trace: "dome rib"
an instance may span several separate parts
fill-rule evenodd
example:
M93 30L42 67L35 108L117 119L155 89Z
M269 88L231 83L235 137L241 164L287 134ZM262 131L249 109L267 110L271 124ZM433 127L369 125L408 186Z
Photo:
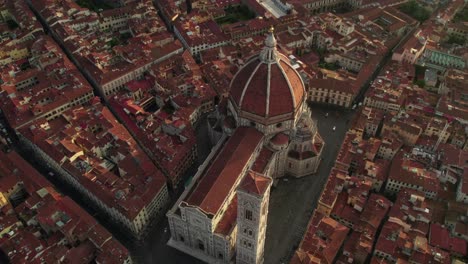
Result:
M277 64L271 64L271 72L270 95L269 99L270 103L270 107L269 111L271 116L276 116L295 112L295 106L292 99L292 95L284 76L281 72L280 66Z
M265 124L271 124L294 118L295 114L301 106L305 96L305 91L304 84L299 74L289 63L288 57L276 51L275 40L271 31L265 42L265 47L260 53L248 60L246 64L240 68L231 81L230 99L234 107L234 111L241 117Z
M299 74L287 61L283 60L278 63L283 64L284 64L282 67L285 73L288 77L287 79L291 86L292 87L298 86L299 85L303 87L305 87L303 81ZM297 89L293 89L293 95L296 99L296 93L300 91ZM301 97L301 101L303 99L304 95L305 88L301 91L303 93L298 96ZM298 102L296 102L296 106ZM286 66L288 67L283 67Z
M245 94L249 86L251 81L255 74L258 70L262 64L260 62L255 68L253 72L252 72L243 89L239 102L239 107L243 106L242 105Z
M249 72L254 70L258 65L255 64L255 60L259 62L258 58L254 58L250 60L236 73L231 81L230 86L231 87L230 92L231 97L232 97L237 105L240 106L239 102L247 82L249 78L245 78L245 79L238 76L245 74L244 73L244 71Z
M267 117L269 117L269 112L270 102L269 97L270 99L270 89L271 71L271 64L268 64L267 69L268 69L267 86L266 106L265 115Z
M286 81L288 85L288 87L290 91L293 103L293 107L295 108L297 104L296 103L296 99L294 95L294 91L287 75L285 71L281 65L280 62L277 62L278 66ZM292 68L292 66L288 64L287 65Z

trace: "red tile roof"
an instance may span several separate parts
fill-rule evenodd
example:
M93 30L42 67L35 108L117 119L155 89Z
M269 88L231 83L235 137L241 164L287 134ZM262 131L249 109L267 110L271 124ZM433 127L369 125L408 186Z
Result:
M344 180L347 174L333 167L331 172L330 172L328 180L323 190L319 200L320 203L325 205L332 208L337 199L338 195L341 191L344 185Z
M434 172L425 169L424 165L408 158L404 158L402 153L399 153L394 159L391 166L389 174L388 179L398 182L406 183L423 188L424 192L433 192L437 193L440 188L440 184Z
M268 188L268 187L271 183L272 180L270 178L263 176L265 175L250 170L246 175L242 181L239 186L239 190L240 189L248 193L262 196Z
M467 242L461 238L451 237L448 230L439 224L434 223L430 225L429 241L430 245L435 246L442 249L456 253L463 256L467 254Z
M430 232L429 236L430 242L431 245L436 246L443 249L448 249L449 247L449 242L450 238L449 235L449 231L441 226L440 224L434 223L430 225Z
M318 264L320 263L320 259L317 258L306 252L301 249L298 249L294 254L289 264Z
M218 223L215 230L215 233L221 234L226 236L230 235L230 233L232 230L235 225L236 227L237 211L237 203L238 205L237 194L232 200L225 212L222 218Z
M18 128L54 110L61 112L65 109L69 108L70 102L80 99L89 98L85 96L92 94L92 89L81 74L76 68L68 59L50 36L41 36L27 46L30 53L35 54L34 58L44 64L42 68L38 66L33 66L33 68L16 72L15 75L6 75L6 68L0 71L0 77L3 81L0 96L0 103L4 112L5 117L13 128ZM26 88L19 84L27 80L32 84Z
M88 241L87 241L73 248L72 248L67 252L63 261L63 262L73 264L79 264L83 263L90 262L94 259L95 249L92 243Z
M466 256L468 253L468 245L467 241L457 237L452 237L450 240L449 248L451 252L455 253L462 256Z
M264 172L266 167L270 161L272 156L274 152L269 149L265 147L263 147L252 166L251 170L256 171L254 172L262 173Z
M278 134L274 136L271 140L271 144L272 143L279 146L288 144L289 140L289 136L283 133L278 133Z
M10 216L18 215L27 219L34 217L37 221L27 227L21 227L12 233L10 239L0 241L0 247L8 252L13 263L36 263L38 258L54 264L62 257L66 259L67 263L77 263L78 259L87 263L96 257L100 258L109 251L106 246L112 244L111 248L116 250L109 258L109 263L123 263L129 256L129 252L118 242L114 239L109 232L97 223L95 219L68 197L58 194L48 180L41 175L28 163L13 151L7 154L0 151L0 179L8 175L16 175L18 182L22 183L23 189L28 196L26 200L14 208L16 214ZM42 229L51 231L49 238L35 238L33 234ZM38 255L36 251L28 250L36 248L40 244L46 247ZM11 220L0 217L0 225L8 225ZM59 244L65 239L74 242L63 247Z
M428 205L423 192L418 191L406 188L402 188L398 193L396 201L390 210L389 217L393 219L404 222L409 218L413 218L417 220L411 222L407 222L407 224L411 225L413 230L414 230L425 235L428 233L429 225L427 222L432 219L432 212L429 210Z
M399 242L404 244L407 235L403 232L403 228L398 224L391 222L386 222L383 227L375 246L374 251L379 251L391 255L396 258L400 254L398 246Z
M310 81L310 87L312 87L318 89L322 89L340 92L341 92L353 95L352 96L356 95L359 90L360 86L355 85L353 80L349 78L350 79L342 79L344 80L329 77L329 78L322 79L324 78L315 78Z
M323 261L323 263L333 263L335 258L337 255L339 250L344 242L349 231L349 229L331 218L327 217L322 217L317 224L313 224L317 219L312 218L307 231L300 245L300 249Z
M242 89L243 96L236 103L243 110L261 116L267 116L267 109L268 105L267 101L269 101L267 87L271 77L268 71L268 65L255 61L258 66L254 71L251 72L243 71L242 68L233 80L233 85L230 89ZM287 96L284 99L284 104L280 107L286 107L290 113L293 106L290 93L288 94L284 93L283 96ZM236 85L238 81L243 79L248 80L245 87L239 87ZM279 70L276 66L272 71L277 75L281 72ZM273 83L273 85L281 86L288 85L285 83ZM287 103L291 103L288 106Z
M243 111L263 117L272 117L287 114L293 114L302 103L305 91L301 78L298 72L292 68L288 61L288 58L283 55L279 55L279 61L271 64L264 63L256 56L240 69L231 82L231 98L238 107Z
M379 258L376 256L372 256L371 261L370 263L373 264L388 264L393 263L389 260L387 260L380 258Z
M254 153L255 149L261 144L264 135L252 127L239 127L226 143L221 151L206 172L193 189L186 200L189 205L197 206L205 212L210 213L214 215L219 209L237 181L239 177L244 176L241 173Z
M129 219L134 219L142 209L152 201L166 186L166 180L162 174L143 152L126 129L116 120L108 109L99 104L89 107L75 107L67 111L57 118L48 122L42 119L35 122L33 126L21 129L21 133L28 138L71 174L87 189L105 204L118 210ZM114 160L114 169L104 166L100 157L91 150L95 147L102 148L108 147L108 156L119 157ZM85 153L75 159L70 158L81 151Z
M353 230L346 241L343 246L343 254L350 254L349 257L356 258L366 259L367 257L372 251L373 242L375 238L368 235L364 233L358 232ZM358 259L356 259L358 263L363 262Z
M468 168L466 168L463 170L463 174L460 179L460 183L459 184L461 185L460 190L460 192L466 195L468 194Z

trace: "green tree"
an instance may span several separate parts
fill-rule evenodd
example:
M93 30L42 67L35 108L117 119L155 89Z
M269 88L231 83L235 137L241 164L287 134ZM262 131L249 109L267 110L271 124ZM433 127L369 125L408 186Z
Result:
M13 30L19 27L19 25L13 20L7 20L6 22L9 29L12 30Z
M419 21L422 22L426 20L430 17L431 11L429 9L422 6L417 2L415 0L411 0L411 1L405 3L401 5L399 9L410 16Z
M120 44L120 43L118 39L114 37L114 38L111 39L108 43L108 44L111 48Z
M456 44L461 45L463 46L466 42L466 38L464 37L459 36L454 34L450 34L448 39L447 42L447 43L452 44Z
M453 22L468 22L468 5L465 6L465 7L456 14L453 20Z
M426 87L424 86L426 85L424 80L417 80L413 83L415 84L422 88Z

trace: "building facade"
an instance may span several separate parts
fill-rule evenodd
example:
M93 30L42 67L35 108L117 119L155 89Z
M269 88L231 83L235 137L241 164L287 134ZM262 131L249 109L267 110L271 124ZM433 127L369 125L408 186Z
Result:
M324 144L311 117L306 101L306 94L303 82L299 74L291 65L288 58L277 51L273 30L270 30L263 49L257 56L253 56L238 72L232 80L229 98L219 105L209 132L216 144L206 161L200 167L191 184L181 196L172 209L167 213L171 234L168 244L173 247L208 263L263 263L270 188L278 178L287 175L295 177L301 177L315 173L320 162L320 157Z

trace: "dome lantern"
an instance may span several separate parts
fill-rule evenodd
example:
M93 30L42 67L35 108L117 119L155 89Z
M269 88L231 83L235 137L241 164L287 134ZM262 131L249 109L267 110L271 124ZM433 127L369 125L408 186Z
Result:
M275 62L278 58L278 52L276 48L277 43L275 38L274 35L274 30L273 25L269 30L269 32L265 40L265 46L261 52L260 54L260 58L263 63L270 63Z

